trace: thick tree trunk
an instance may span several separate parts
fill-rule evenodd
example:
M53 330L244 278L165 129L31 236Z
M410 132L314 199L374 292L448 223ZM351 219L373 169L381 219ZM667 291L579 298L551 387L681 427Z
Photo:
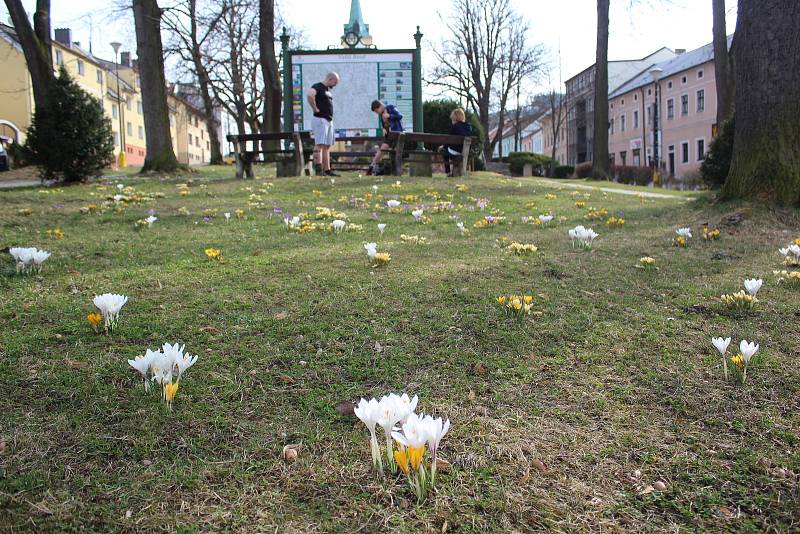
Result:
M609 28L609 16L610 0L597 0L597 47L596 51L593 138L592 174L595 179L607 179L609 174L608 127L608 50Z
M756 198L786 205L800 205L800 95L800 69L795 67L800 56L800 41L797 30L800 25L800 4L795 0L739 0L737 25L733 49L736 81L735 107L736 111L734 150L730 172L722 192L724 198Z
M734 101L734 78L732 64L728 48L725 11L726 7L725 0L713 0L713 43L715 63L715 75L717 98L717 124L720 125L732 116Z
M164 59L160 24L162 12L155 0L133 0L133 6L137 45L146 137L146 156L142 171L172 172L180 167L173 150L171 139L166 83L164 71Z
M275 0L259 0L259 29L260 63L265 86L264 93L263 127L265 131L274 132L281 132L281 116L282 96L280 75L276 56L274 31L275 25Z
M192 47L191 53L195 71L197 75L201 99L202 97L206 125L209 136L210 150L210 164L214 165L218 165L223 163L219 137L214 112L214 107L210 92L210 77L203 60L203 56L198 35L197 14L197 0L189 0L190 22L190 39Z
M479 102L478 109L479 121L485 133L483 152L484 152L484 158L486 162L490 162L492 158L493 147L489 133L489 104L488 100Z
M42 106L51 83L55 79L52 56L50 18L50 0L37 0L33 29L29 23L27 14L20 0L5 0L6 5L25 58L31 79L35 103L37 107Z

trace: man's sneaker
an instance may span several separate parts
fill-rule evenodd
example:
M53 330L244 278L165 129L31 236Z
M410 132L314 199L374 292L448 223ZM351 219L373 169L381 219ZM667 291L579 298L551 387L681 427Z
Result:
M326 176L333 177L339 177L340 175L331 170L327 170L329 171L325 171L324 175Z

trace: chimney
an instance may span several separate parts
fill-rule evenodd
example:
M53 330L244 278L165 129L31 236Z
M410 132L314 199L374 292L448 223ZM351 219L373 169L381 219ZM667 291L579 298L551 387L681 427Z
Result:
M54 33L55 35L55 40L59 43L69 48L71 47L72 43L72 33L71 29L67 28L57 28Z
M675 50L676 55L681 55L686 53L686 49L679 48Z
M127 52L122 52L120 56L120 63L122 66L129 67L131 66L131 53L126 51Z

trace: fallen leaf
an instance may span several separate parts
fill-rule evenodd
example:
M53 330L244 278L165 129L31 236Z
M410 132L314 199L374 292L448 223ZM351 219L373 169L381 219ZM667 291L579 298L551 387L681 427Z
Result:
M444 458L438 455L436 461L437 471L440 471L445 472L449 470L451 465L449 461Z
M72 369L82 369L87 367L89 365L85 362L83 362L67 358L64 362L66 366Z
M382 345L378 342L376 341L373 348L376 353L380 353L384 350L383 349Z
M67 274L74 275L79 275L82 274L78 271L73 270L69 270L68 269Z
M653 484L653 488L657 491L666 491L667 487L668 487L665 483L661 481L658 481Z
M349 401L341 401L336 404L335 408L338 413L342 415L353 415L355 406L353 402Z
M538 459L534 459L533 461L532 459L532 464L541 472L545 472L548 470L547 469L546 465L542 461Z
M6 450L7 446L5 441L4 440L0 440L0 455L4 454Z
M487 372L488 372L488 367L487 367L482 363L478 363L473 366L473 372L477 374L483 374Z
M298 444L290 444L283 447L282 455L285 460L290 463L296 461L299 455L299 451L300 445Z
M208 332L216 334L219 334L220 332L218 329L212 326L204 326L200 328L201 333L202 332Z
M283 311L275 314L274 314L273 318L276 320L283 320L287 318L288 317L288 313L284 311Z
M287 375L282 375L281 377L280 375L280 380L288 384L294 384L297 382L294 378Z
M473 401L476 399L476 395L474 391L470 389L468 395L468 399L469 401Z

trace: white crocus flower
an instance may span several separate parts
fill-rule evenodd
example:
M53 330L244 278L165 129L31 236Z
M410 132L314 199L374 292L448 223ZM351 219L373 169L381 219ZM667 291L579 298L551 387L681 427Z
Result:
M400 396L393 393L383 397L379 402L380 407L377 419L377 424L383 428L386 437L387 455L388 460L393 472L396 472L396 464L394 460L392 442L392 432L396 424L404 420L410 416L418 403L418 398L416 395L411 400L406 393Z
M32 255L32 260L38 271L42 272L41 271L43 264L52 254L48 252L43 250L36 250Z
M722 358L725 378L727 379L728 375L727 363L727 359L725 357L727 349L731 341L730 337L724 339L720 337L716 338L712 338L712 343L719 352Z
M383 472L382 460L380 454L380 449L378 444L375 430L381 408L379 402L373 398L368 401L362 397L359 403L354 409L354 413L364 424L368 429L370 433L370 443L373 466L378 468L381 473Z
M16 268L17 272L29 272L34 262L34 255L37 251L37 248L21 247L13 247L9 249L9 253L16 262Z
M373 192L376 193L377 193L378 189L378 186L377 185L373 185L372 188Z
M385 223L381 223L377 225L377 227L381 235L383 235L386 225Z
M148 376L150 372L151 366L155 360L164 355L159 351L153 351L147 348L145 355L141 356L137 356L134 360L128 360L129 365L141 374L144 380L144 386L146 391L149 390L149 383Z
M120 189L120 191L124 189L124 185L122 184L117 184L117 186L116 186L119 191Z
M113 196L113 199L115 203L119 203L123 198L123 195L119 194L117 194Z
M377 243L367 243L364 245L364 249L365 248L369 258L372 260L377 253Z
M401 205L400 201L396 200L388 200L386 203L389 208L397 208Z
M687 239L692 237L691 230L689 227L683 227L685 228L680 228L676 230L676 234Z
M164 353L167 354L168 350L173 360L175 369L177 367L178 379L176 380L180 381L182 374L196 363L198 356L189 354L189 353L184 354L185 345L179 347L177 343L171 347L167 344L164 345Z
M748 294L755 297L760 289L763 283L762 279L746 279L744 282L744 287Z
M552 221L553 217L552 215L539 215L538 219L540 220L542 224L547 224Z
M431 452L432 461L431 462L431 485L435 484L437 453L440 442L449 430L450 424L449 418L443 422L442 418L435 418L427 415L424 417L426 428L426 435L428 446Z
M417 223L421 218L423 214L424 213L422 209L416 209L411 212L412 215Z
M748 343L746 340L741 340L739 348L743 358L744 362L744 369L743 373L742 382L746 381L747 371L750 361L759 349L759 345L753 342Z
M572 229L568 233L572 241L573 247L576 245L581 248L591 248L593 242L599 235L590 228L588 229L580 225Z
M463 222L458 222L456 225L462 235L463 234L467 231L466 230Z
M155 221L156 222L158 220L156 216L150 215L145 220L145 221L148 225L148 227L151 227Z
M338 233L342 231L345 227L346 223L344 220L335 219L331 224L334 231L334 232Z
M225 212L224 215L226 222L230 220L231 216L231 213L229 212Z
M105 321L105 327L109 330L113 329L116 325L121 308L125 305L128 300L128 297L123 295L106 293L98 296L95 296L93 300L94 305L99 309L103 316Z

